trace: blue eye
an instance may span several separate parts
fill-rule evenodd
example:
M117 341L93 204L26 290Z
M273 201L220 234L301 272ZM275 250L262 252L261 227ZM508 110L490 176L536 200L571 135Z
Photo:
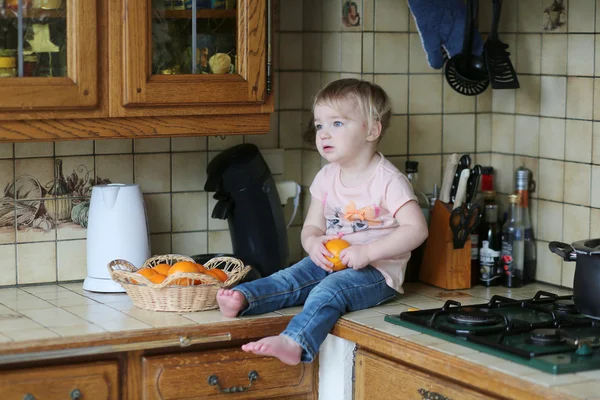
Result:
M339 127L343 126L343 123L339 121L335 121L333 124L334 127Z
M322 127L322 125L318 124L315 125L315 130L320 130Z

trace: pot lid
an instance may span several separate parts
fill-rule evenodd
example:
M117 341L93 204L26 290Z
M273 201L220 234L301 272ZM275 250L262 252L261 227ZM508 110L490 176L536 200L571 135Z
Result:
M590 255L600 254L600 237L595 239L588 239L575 242L572 245L573 249L579 254L583 254Z

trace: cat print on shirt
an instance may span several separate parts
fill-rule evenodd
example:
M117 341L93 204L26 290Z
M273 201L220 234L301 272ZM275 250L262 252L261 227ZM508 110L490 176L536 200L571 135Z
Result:
M346 234L348 233L362 231L368 229L372 226L378 226L382 224L382 222L379 218L381 209L376 205L372 204L358 209L353 200L344 207L343 211L337 207L334 210L333 215L326 216L327 228L328 232L333 231L332 234L339 233Z

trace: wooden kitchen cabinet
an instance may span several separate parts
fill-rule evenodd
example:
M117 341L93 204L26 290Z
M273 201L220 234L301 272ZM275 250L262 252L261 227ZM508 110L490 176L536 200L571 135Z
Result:
M58 53L35 53L39 59L53 58L54 69L43 77L20 76L0 79L0 91L11 95L0 98L0 141L55 140L242 134L268 133L270 126L270 114L274 109L267 41L272 18L266 0L216 0L224 9L211 9L211 0L195 0L198 7L194 12L185 8L185 0L66 0L56 9L48 10L28 8L21 12L26 26L18 24L17 12L6 7L17 0L8 0L0 8L0 22L11 20L10 24L16 24L23 40L13 40L8 47L21 45L28 50L33 30L41 31L45 50L54 42L62 44ZM24 65L25 54L15 58ZM64 34L62 40L56 39L58 30ZM3 44L0 39L0 58Z
M119 386L117 361L63 366L59 368L53 367L33 368L0 372L0 391L2 400L31 400L42 399L46 400L87 399L118 400Z
M494 398L455 383L447 379L427 373L387 359L373 353L360 349L356 353L355 368L355 400L385 399L422 400L493 400Z

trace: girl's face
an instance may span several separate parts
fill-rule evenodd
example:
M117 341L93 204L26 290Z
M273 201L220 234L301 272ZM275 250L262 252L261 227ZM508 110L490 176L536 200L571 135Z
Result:
M371 151L366 144L371 141L368 135L368 128L366 122L362 118L357 106L354 101L348 100L341 100L338 104L339 107L333 108L324 104L316 104L314 111L314 121L316 133L316 145L319 152L327 161L341 163L351 161L359 154L364 151Z

